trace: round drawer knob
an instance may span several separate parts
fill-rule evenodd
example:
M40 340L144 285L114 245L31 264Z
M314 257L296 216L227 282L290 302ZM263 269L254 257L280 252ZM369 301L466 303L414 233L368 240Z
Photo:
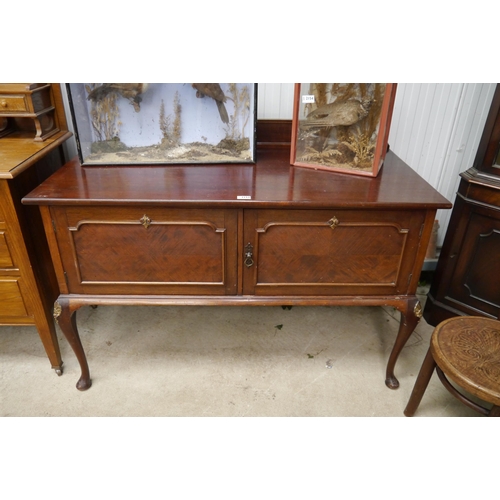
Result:
M0 101L0 105L5 108L7 107L7 101L4 99Z

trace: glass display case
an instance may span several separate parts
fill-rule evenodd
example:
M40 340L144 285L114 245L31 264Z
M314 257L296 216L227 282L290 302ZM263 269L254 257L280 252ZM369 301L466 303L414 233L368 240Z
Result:
M298 83L295 87L295 96L292 135L291 160L292 165L375 177L383 164L386 152L390 125L396 90L396 84L384 83Z
M221 163L253 163L255 159L256 102L257 86L252 83L72 83L67 86L79 154L81 163L87 165L115 164L119 165L136 164Z

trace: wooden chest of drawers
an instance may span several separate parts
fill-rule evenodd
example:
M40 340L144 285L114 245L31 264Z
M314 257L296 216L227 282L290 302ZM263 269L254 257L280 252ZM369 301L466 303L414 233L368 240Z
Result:
M59 292L39 211L36 207L29 207L21 205L21 198L65 163L62 145L72 134L62 130L43 142L34 142L31 133L15 132L0 139L0 325L32 325L36 327L50 362L56 373L61 374L62 364L52 313L52 304Z
M415 294L437 208L450 208L451 204L392 153L388 154L381 174L376 179L290 167L288 149L261 149L256 165L207 165L128 167L82 167L76 158L22 200L27 204L40 206L61 292L54 310L61 328L74 349L83 370L77 388L84 390L91 384L87 362L76 328L75 311L84 304L297 305L392 305L402 313L401 327L387 366L386 384L393 389L399 385L393 371L397 357L421 317L421 308Z

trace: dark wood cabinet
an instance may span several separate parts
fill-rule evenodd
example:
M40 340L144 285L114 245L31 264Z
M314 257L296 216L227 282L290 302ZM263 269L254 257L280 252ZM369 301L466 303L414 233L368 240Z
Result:
M112 167L81 166L75 158L22 200L26 204L40 206L61 293L56 303L55 314L81 365L82 375L76 387L83 390L91 386L89 369L77 329L75 312L85 304L216 305L389 305L399 309L402 317L399 333L387 365L386 384L393 389L399 385L394 373L395 362L421 316L420 304L415 294L437 208L451 208L450 203L390 151L381 173L375 179L289 166L289 148L277 141L272 145L260 146L255 164Z
M500 85L497 86L473 167L462 174L456 200L424 311L424 317L432 326L444 320L459 315L476 315L500 319L500 135Z

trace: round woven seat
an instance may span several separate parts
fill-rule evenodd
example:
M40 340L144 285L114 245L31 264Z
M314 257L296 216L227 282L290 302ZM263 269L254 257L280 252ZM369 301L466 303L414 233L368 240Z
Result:
M413 416L418 407L435 368L442 383L457 399L471 408L485 415L494 416L500 416L500 321L479 317L464 316L452 318L442 322L433 330L429 349L418 376L407 406L404 412L406 416ZM470 394L494 406L489 409L476 403L457 390L450 381Z

